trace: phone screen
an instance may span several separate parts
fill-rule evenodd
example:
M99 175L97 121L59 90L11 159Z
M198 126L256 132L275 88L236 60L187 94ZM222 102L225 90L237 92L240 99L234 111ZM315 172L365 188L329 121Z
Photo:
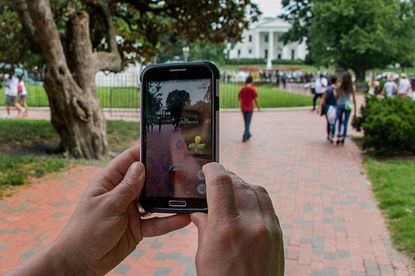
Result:
M205 180L202 170L203 165L212 161L213 153L212 138L212 79L183 79L159 81L149 81L145 86L146 108L144 112L145 118L145 137L146 145L144 149L146 158L146 185L145 192L147 197L201 198L205 198L206 190Z

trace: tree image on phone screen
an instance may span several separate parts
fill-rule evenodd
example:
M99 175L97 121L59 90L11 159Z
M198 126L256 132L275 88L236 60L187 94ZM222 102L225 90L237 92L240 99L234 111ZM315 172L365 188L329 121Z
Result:
M201 169L204 164L212 161L212 88L211 79L183 79L181 80L155 81L148 82L146 92L146 136L147 176L146 195L152 197L205 198L206 190L204 176Z

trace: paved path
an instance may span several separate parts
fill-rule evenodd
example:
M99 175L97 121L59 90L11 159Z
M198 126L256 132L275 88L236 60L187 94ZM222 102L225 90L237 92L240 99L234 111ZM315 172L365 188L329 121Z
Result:
M222 113L221 128L221 161L231 170L245 178L249 182L264 185L269 191L283 227L286 253L286 275L415 275L414 271L409 269L408 260L393 248L382 217L370 191L370 185L362 173L361 157L355 145L348 141L344 147L336 147L326 143L324 134L325 124L322 118L308 111L256 112L253 119L253 141L242 144L242 118L239 112ZM7 271L30 257L53 240L61 230L74 208L89 179L98 171L100 167L76 165L68 171L34 181L32 185L18 188L18 192L0 202L0 273ZM121 264L112 271L111 275L195 275L193 261L197 243L195 227L189 226L184 229L162 237L147 239Z

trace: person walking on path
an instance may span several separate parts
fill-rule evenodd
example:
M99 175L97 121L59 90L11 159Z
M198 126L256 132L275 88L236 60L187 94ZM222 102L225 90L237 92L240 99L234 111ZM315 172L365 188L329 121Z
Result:
M388 75L387 80L384 85L383 89L382 90L382 95L383 93L386 98L393 98L397 92L397 84L393 81L393 77L390 75Z
M318 78L316 79L314 87L315 89L315 91L313 99L313 111L317 110L316 109L316 103L318 98L322 97L324 91L328 85L327 79L325 78L323 74L320 74Z
M379 92L379 86L380 84L378 80L376 80L376 76L373 72L370 80L368 84L369 88L368 93L370 96L376 96Z
M245 142L251 138L250 127L251 122L254 109L254 102L259 112L260 111L260 107L259 103L257 99L258 95L252 83L253 80L251 76L248 76L244 85L241 89L238 96L239 100L241 104L241 109L243 116L244 120L245 128L242 141Z
M337 100L335 94L336 87L337 77L333 75L330 78L330 84L327 88L323 93L319 108L317 109L317 113L325 116L327 123L327 140L331 143L335 142L334 141L335 129L335 125L337 116L337 112L336 108Z
M21 104L22 108L22 115L23 117L27 117L28 115L27 96L27 90L23 79L23 75L21 75L17 78L19 79L18 88L18 103Z
M15 106L18 112L18 114L20 114L21 108L17 100L18 94L18 85L19 81L17 77L14 74L14 69L11 69L9 74L6 80L5 81L5 92L6 100L5 98L6 110L7 114L4 116L7 118L11 118L10 109L11 106Z
M354 116L356 116L356 99L355 92L356 94L356 89L352 81L351 73L345 72L342 79L340 87L336 88L337 107L338 135L336 143L337 145L341 144L343 145L347 136L348 124L350 116L352 110L354 110ZM341 131L343 127L343 132Z
M404 98L408 96L411 90L411 84L409 79L408 78L406 73L402 73L398 85L397 93L400 97Z

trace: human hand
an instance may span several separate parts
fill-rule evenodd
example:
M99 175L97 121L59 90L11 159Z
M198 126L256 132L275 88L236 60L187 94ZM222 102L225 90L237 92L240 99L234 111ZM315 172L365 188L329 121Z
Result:
M139 196L144 183L145 175L143 163L139 162L139 147L133 147L120 155L110 162L95 178L88 187L63 232L47 251L27 263L17 270L15 274L33 274L46 275L64 271L74 275L95 274L103 275L115 267L134 250L139 242L145 237L158 236L182 228L190 223L189 215L175 215L167 217L143 219L138 212L135 201ZM48 268L44 266L45 259L50 263ZM34 273L36 271L43 273Z
M196 256L196 269L198 275L284 275L284 254L282 232L270 198L265 189L259 186L251 186L237 176L228 172L219 163L209 163L202 168L206 179L207 187L208 214L202 213L191 213L192 222L197 226L199 235L198 242L198 248Z

